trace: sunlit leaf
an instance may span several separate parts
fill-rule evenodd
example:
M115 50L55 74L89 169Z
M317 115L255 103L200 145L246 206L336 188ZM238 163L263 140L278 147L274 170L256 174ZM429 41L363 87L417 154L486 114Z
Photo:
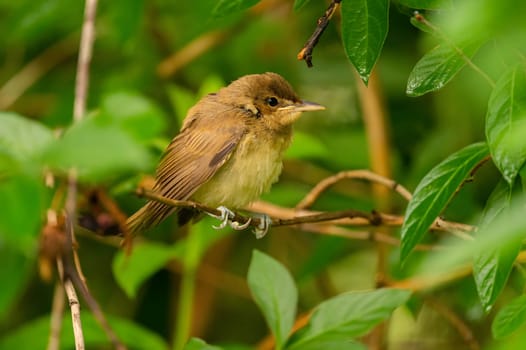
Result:
M365 335L376 325L389 317L394 310L406 302L409 298L411 293L405 290L395 289L379 289L374 291L345 293L322 302L314 311L306 327L295 334L286 348L293 350L336 349L344 349L345 345L350 346L355 338Z
M213 346L208 344L203 340L196 338L191 338L186 345L185 344L184 350L221 350L222 348L217 346Z
M492 324L492 331L493 337L499 339L507 336L516 330L526 322L526 295L521 295L521 296L513 300L504 306L499 311L495 317Z
M11 331L2 339L0 339L0 349L37 349L42 348L42 345L47 343L50 332L50 315L46 315L24 324L22 327ZM159 335L130 321L120 318L107 315L106 316L110 325L121 341L131 349L167 350L168 346ZM82 310L81 315L82 328L86 349L105 348L109 348L111 344L106 334L91 313ZM75 341L72 326L71 316L65 314L64 316L60 334L60 341L61 349L75 349Z
M472 168L488 155L488 149L485 143L477 143L468 146L453 154L429 171L421 181L415 190L412 200L410 201L406 210L405 219L401 231L401 260L404 261L413 249L421 240L434 221L440 214L454 194L456 190L468 176Z
M447 43L442 43L424 55L417 63L409 75L406 91L408 95L413 97L420 96L429 92L435 91L440 89L448 83L466 64L466 58L471 58L476 52L479 46L478 44L458 44L458 49Z
M220 17L228 15L242 11L247 9L257 4L261 0L219 0L213 11L213 17Z
M270 329L275 337L278 348L281 348L286 341L294 323L298 298L296 285L292 277L286 268L278 262L269 256L254 249L247 277L249 287L257 305L259 306L265 318Z
M512 185L518 173L526 161L526 144L524 141L524 134L526 131L526 69L524 65L520 64L505 72L497 82L488 102L488 109L486 117L486 136L493 160L507 182Z
M357 0L355 1L342 1L341 6L342 28L342 38L345 51L348 57L357 70L362 80L367 84L371 72L381 52L388 30L388 22L389 0Z
M522 245L522 240L517 240L516 244L509 245L506 250L500 249L493 249L482 252L475 257L473 264L473 271L478 293L482 304L488 311L505 285L514 263ZM509 208L511 199L511 189L503 179L495 188L487 202L484 214L479 227L485 227L488 225L505 210Z

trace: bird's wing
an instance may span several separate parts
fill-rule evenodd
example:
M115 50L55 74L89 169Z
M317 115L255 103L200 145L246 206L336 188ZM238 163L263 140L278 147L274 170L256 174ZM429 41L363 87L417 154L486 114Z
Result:
M236 119L230 119L232 111L230 109L230 116L224 116L218 115L213 119L214 123L209 120L195 120L184 128L180 134L173 139L162 158L157 171L156 184L154 190L166 197L181 200L186 200L204 183L208 181L217 171L229 159L245 132L245 126Z

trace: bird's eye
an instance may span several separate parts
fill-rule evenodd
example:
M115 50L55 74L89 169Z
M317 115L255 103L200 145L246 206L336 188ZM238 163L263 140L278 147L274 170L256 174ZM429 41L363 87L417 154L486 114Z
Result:
M266 100L266 102L269 106L274 107L278 105L278 101L276 97L268 97Z

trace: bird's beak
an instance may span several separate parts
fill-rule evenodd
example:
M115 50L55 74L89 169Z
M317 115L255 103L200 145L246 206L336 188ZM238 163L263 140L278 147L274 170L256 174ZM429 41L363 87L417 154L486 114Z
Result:
M278 110L282 111L301 112L310 111L325 110L325 107L319 104L307 101L302 101L299 103L293 104L283 107L279 108Z

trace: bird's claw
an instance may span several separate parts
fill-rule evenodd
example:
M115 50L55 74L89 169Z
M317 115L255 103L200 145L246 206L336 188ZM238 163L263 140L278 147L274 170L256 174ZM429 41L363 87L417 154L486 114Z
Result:
M246 222L242 224L236 221L232 221L235 217L235 213L229 209L224 206L221 206L216 209L222 214L216 215L208 214L222 222L218 225L211 226L215 229L222 229L229 225L232 229L237 230L243 230L247 228L252 222L252 218L248 218ZM259 223L257 227L254 227L253 232L258 240L264 237L268 231L272 223L272 221L268 215L262 214L256 214L255 216L259 218Z
M221 223L216 226L211 226L215 229L222 229L229 225L232 229L237 230L243 230L247 228L250 224L252 220L250 217L246 222L242 224L236 221L232 221L235 217L235 213L229 209L224 206L221 206L216 209L221 212L221 215L210 215L213 217L221 221Z
M254 235L255 233L256 239L260 239L264 237L268 231L272 223L271 219L268 215L262 214L256 216L260 219L258 226L253 229L253 230Z
M221 212L221 215L213 215L211 214L209 215L221 221L221 222L218 226L213 225L212 227L217 230L222 229L228 225L235 216L234 212L224 206L221 206L216 209Z

